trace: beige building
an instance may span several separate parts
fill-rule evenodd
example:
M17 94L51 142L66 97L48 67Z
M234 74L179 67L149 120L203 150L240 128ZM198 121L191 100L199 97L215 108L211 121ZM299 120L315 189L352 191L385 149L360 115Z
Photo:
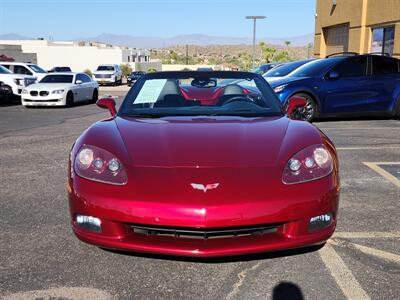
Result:
M37 64L43 68L50 69L56 66L69 66L73 71L80 72L86 69L95 70L99 64L129 64L133 70L146 71L151 68L161 70L161 61L154 61L150 59L150 51L144 49L140 49L114 46L106 44L94 42L53 41L43 40L0 40L0 54L8 52L2 50L6 44L8 49L12 45L20 49L25 52L34 54ZM18 62L21 58L11 56Z
M324 57L327 55L340 52L377 53L387 54L400 58L400 0L317 0L317 4L315 20L315 27L314 56L319 57Z

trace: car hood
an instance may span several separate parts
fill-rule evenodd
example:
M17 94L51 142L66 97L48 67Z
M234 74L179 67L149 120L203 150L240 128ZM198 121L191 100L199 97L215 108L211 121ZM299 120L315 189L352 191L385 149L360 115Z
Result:
M267 77L266 79L271 86L273 88L274 88L281 85L304 80L311 78L309 77Z
M35 83L37 84L32 84L27 87L27 90L48 90L65 89L70 87L74 85L71 83Z
M249 167L274 166L281 160L280 155L287 155L281 151L284 144L289 125L292 121L285 117L244 118L240 117L202 117L173 117L154 119L121 118L117 117L115 121L121 137L133 166L150 167L192 167L196 168L209 167ZM300 122L314 132L314 138L320 142L320 136L316 134L317 130L311 124ZM296 146L302 147L302 143L309 143L308 139L299 140Z

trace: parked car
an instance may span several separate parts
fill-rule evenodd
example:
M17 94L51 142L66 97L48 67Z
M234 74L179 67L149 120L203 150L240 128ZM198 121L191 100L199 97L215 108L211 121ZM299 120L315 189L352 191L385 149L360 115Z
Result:
M267 79L272 78L282 77L286 76L298 68L307 63L314 60L315 59L306 59L308 60L303 60L295 61L284 63L271 69L263 74L263 77Z
M145 74L145 72L141 71L135 71L131 73L127 78L127 85L130 86L136 82L141 76Z
M11 71L4 67L0 65L0 80L3 84L2 90L7 90L8 95L9 94L13 94L15 96L20 96L23 89L31 84L35 83L36 79L36 77L26 75L16 74L12 73Z
M303 109L304 119L310 121L316 117L363 116L391 116L400 117L400 60L391 57L367 54L367 55L338 56L315 60L302 66L283 78L272 79L268 81L284 105L292 96L301 96L307 100L307 104Z
M4 103L12 94L12 93L8 87L0 81L0 104Z
M0 66L1 65L5 67L15 74L28 75L36 77L37 81L40 81L43 77L47 75L47 71L35 64L30 63L14 62L0 62Z
M56 72L72 72L71 68L69 67L53 67L52 69L48 71L49 73Z
M117 64L105 64L98 66L98 68L93 73L93 79L99 83L100 85L107 84L119 85L122 84L122 72L119 65Z
M261 75L274 68L282 64L283 63L277 62L272 62L274 63L269 63L261 65L256 68L250 71L258 74L262 74Z
M82 241L105 248L173 255L205 257L235 255L295 248L323 244L335 231L339 196L339 176L337 154L332 142L314 126L306 122L291 119L296 107L306 105L303 98L291 98L288 107L288 117L282 112L282 106L272 89L261 75L248 72L161 72L144 74L129 91L117 114L114 100L110 98L100 99L97 106L109 109L112 117L92 124L74 143L69 158L68 190L71 224L74 232ZM221 78L240 80L247 84L218 84Z
M38 83L30 85L22 91L21 99L22 105L27 107L34 106L71 106L77 102L90 100L94 102L98 100L98 84L94 81L85 73L76 73L66 72L64 73L52 73L47 75Z

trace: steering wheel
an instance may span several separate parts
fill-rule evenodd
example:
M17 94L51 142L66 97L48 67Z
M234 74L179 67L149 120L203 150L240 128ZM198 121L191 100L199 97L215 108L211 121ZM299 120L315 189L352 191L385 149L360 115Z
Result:
M224 105L239 101L247 102L250 103L254 103L254 99L249 95L244 95L242 96L236 96L230 99L229 99L222 104L224 107Z

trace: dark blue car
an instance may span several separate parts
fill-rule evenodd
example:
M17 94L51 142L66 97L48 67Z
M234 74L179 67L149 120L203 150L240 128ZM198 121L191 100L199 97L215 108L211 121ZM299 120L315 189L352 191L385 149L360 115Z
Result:
M293 96L301 96L307 99L307 105L302 111L304 119L310 121L316 117L363 116L378 116L382 115L400 117L400 60L386 56L370 55L358 55L354 56L339 56L315 60L300 67L285 77L275 79L271 78L268 80L282 103L286 104L288 99Z

